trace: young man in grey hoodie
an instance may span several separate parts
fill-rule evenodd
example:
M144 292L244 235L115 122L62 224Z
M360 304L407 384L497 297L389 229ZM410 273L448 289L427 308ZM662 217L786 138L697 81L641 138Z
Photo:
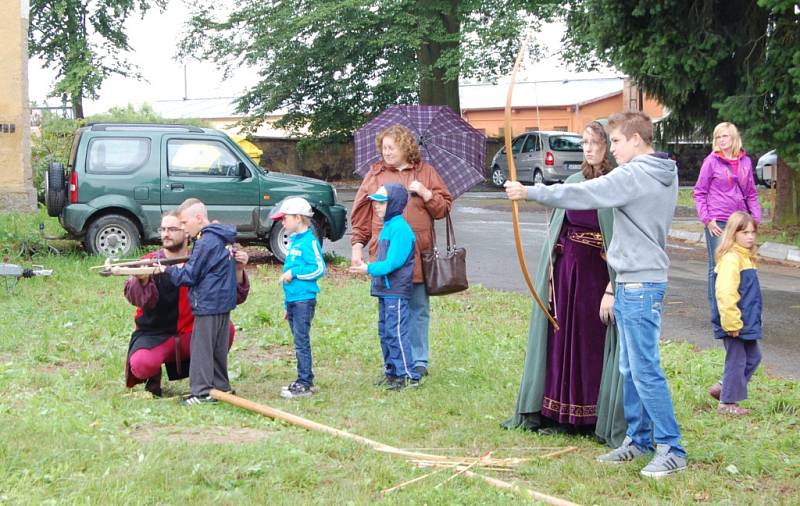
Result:
M640 471L644 476L658 478L686 469L686 453L680 444L680 434L665 376L660 366L658 342L660 334L662 305L667 283L669 261L666 251L666 240L678 195L676 163L652 149L652 122L646 114L635 112L614 114L609 119L611 150L619 166L607 175L577 184L526 187L517 182L506 182L507 196L513 200L533 200L548 206L574 210L612 208L614 215L613 237L607 255L609 265L617 272L615 294L609 284L605 292L615 296L614 313L620 336L620 371L623 377L623 406L628 427L626 437L620 447L596 458L600 462L617 464L632 460L652 450L654 439L656 446L655 457Z

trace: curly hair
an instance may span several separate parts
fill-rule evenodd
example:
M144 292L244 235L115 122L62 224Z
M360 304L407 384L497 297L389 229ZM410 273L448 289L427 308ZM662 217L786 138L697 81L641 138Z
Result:
M412 164L418 164L421 159L419 146L416 137L410 129L399 124L395 124L379 132L376 139L376 144L379 154L382 154L382 146L384 137L388 137L392 138L404 154L408 162Z
M605 152L602 162L597 166L591 166L584 158L582 165L582 172L585 179L592 179L607 174L612 168L608 153L609 145L608 135L602 124L597 121L593 121L586 125L585 129L590 131L594 140L598 140L603 142L605 147Z

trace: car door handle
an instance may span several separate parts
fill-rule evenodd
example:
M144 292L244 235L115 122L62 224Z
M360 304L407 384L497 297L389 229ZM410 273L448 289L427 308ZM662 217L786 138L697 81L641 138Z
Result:
M165 185L165 189L174 190L183 190L184 188L184 184L182 183L172 183Z

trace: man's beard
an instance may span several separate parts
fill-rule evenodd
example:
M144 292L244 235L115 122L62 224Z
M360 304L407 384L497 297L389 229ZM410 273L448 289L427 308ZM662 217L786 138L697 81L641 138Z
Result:
M168 251L174 253L180 252L183 248L185 243L181 242L177 242L177 241L168 246L163 244L163 248Z

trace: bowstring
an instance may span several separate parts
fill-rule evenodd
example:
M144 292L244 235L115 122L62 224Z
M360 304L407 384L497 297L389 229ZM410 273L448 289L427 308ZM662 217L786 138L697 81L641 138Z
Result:
M554 253L554 244L551 244L551 227L555 212L555 208L551 208L546 214L546 237L545 239L548 253L549 275L549 280L548 284L553 297L548 296L552 305L553 318L557 321L558 317L556 293L554 279L554 263L553 259ZM540 104L538 98L538 82L533 80L534 90L534 97L538 131L542 132L542 126L540 112ZM542 138L539 134L539 147L543 150Z

